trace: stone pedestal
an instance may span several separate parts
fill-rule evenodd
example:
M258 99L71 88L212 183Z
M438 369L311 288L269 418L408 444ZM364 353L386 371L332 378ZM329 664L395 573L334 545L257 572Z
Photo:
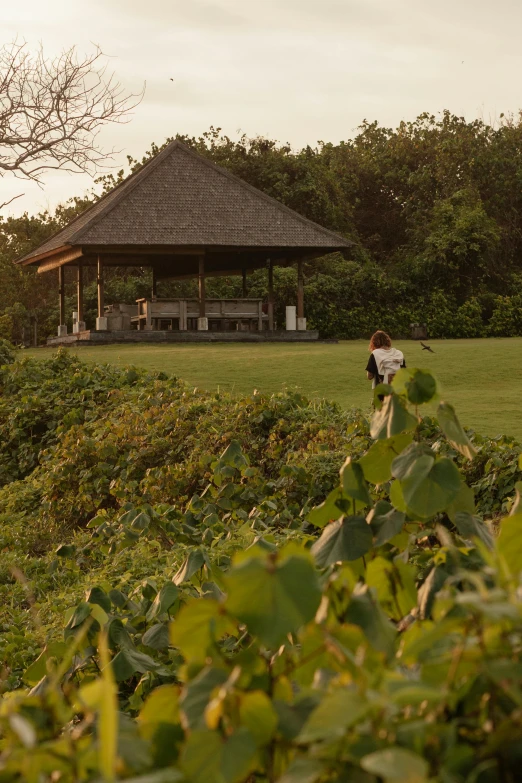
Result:
M306 318L297 318L297 330L300 331L306 331L307 326L306 325L307 322Z
M57 331L58 337L66 336L67 334L67 325L63 324L65 325L59 325Z
M296 306L286 306L286 331L296 331Z
M96 320L96 330L99 331L107 331L108 327L108 318L106 317L97 317Z
M199 317L198 320L198 331L208 331L208 318L206 317Z
M73 334L77 334L86 330L86 326L85 322L81 321L77 321L73 323Z

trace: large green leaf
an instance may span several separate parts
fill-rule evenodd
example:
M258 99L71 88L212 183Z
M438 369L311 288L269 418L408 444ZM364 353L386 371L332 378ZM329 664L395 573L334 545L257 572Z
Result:
M455 523L456 513L466 513L473 516L476 512L474 493L472 489L462 482L458 494L448 507L447 506L446 512L451 521Z
M318 701L318 696L315 693L297 697L294 703L288 703L274 698L273 704L278 716L278 731L285 740L293 740L297 737L305 723L317 705Z
M349 456L345 462L340 472L343 495L351 499L356 502L358 506L364 507L371 504L371 500L365 480L362 468L357 462L353 462Z
M430 616L437 593L441 590L447 580L452 574L452 570L444 565L439 565L432 568L430 572L418 590L418 613L420 619L426 619Z
M325 696L309 717L297 738L297 742L304 743L335 739L342 737L346 730L365 717L369 709L369 705L358 692L340 688Z
M277 726L278 721L278 717L270 699L264 691L258 690L254 691L250 691L242 695L239 710L239 716L242 725L247 728L257 744L260 746L266 745L271 739Z
M339 505L343 498L341 487L337 487L331 491L324 502L310 511L307 516L307 520L314 525L321 528L328 524L330 521L338 519L343 513Z
M186 581L189 581L195 573L201 569L205 563L205 558L202 551L199 548L191 551L182 565L172 580L175 585L179 585Z
M193 599L184 606L174 621L170 623L169 630L171 644L180 649L186 659L205 660L209 647L213 646L227 631L234 631L232 624L224 612L221 604L214 599L207 598L203 599Z
M382 545L393 538L401 532L405 521L405 516L404 512L396 510L389 502L380 500L369 513L367 517L367 521L371 527L374 538L374 546L377 547Z
M355 516L344 518L335 522L330 523L324 530L320 538L314 543L312 550L318 567L323 568L331 564L342 561L351 561L356 560L365 555L371 549L373 538L372 530L364 517Z
M435 379L430 372L419 369L415 369L411 378L405 385L409 402L415 405L424 404L433 400L437 393L437 384Z
M171 608L178 598L179 592L178 588L171 582L167 582L161 589L156 596L147 614L147 619L149 622L158 615L164 614Z
M53 661L56 663L63 658L66 651L67 645L63 642L55 641L48 644L39 656L28 668L24 673L23 678L25 682L34 685L40 681L43 677L49 673L49 667Z
M111 663L114 675L117 682L121 682L130 678L133 674L138 673L143 674L147 672L156 672L168 676L170 672L159 663L149 656L136 650L126 648L119 651L113 659Z
M394 627L383 611L376 599L372 596L367 585L358 585L351 598L345 617L345 621L360 627L370 643L377 650L383 652L389 657L394 653L396 632Z
M210 700L213 690L226 682L228 676L226 670L210 667L206 667L192 680L186 685L180 698L180 707L182 714L184 726L192 730L205 727L205 711Z
M501 521L500 532L497 542L497 550L503 562L507 567L511 575L517 579L522 569L522 512L512 516L506 517Z
M430 466L434 463L436 455L430 447L424 443L413 442L398 455L392 462L392 474L394 478L402 479L409 475L409 474L416 465L419 459L426 458L425 463ZM427 463L429 458L432 463Z
M222 755L220 769L220 779L215 783L241 783L246 780L253 768L254 763L257 757L257 747L254 738L246 727L241 727L228 737L222 748Z
M515 485L515 499L512 507L510 512L510 516L514 516L514 515L522 512L522 481L517 481Z
M169 684L155 688L148 696L144 705L139 714L138 721L140 724L171 723L177 724L179 721L179 707L178 703L179 691L179 686Z
M240 728L225 740L216 732L201 730L194 731L189 736L185 746L181 760L181 766L189 783L239 783L247 778L252 769L253 763L256 757L256 745L248 730Z
M262 560L256 557L246 559L236 565L224 578L228 595L225 606L231 614L246 625L251 633L257 635L261 641L270 647L275 647L281 644L289 632L294 632L314 617L321 599L321 593L315 568L307 556L292 554L279 556L274 552Z
M412 439L411 433L401 433L385 440L377 440L359 461L359 464L363 470L364 476L366 480L376 485L381 484L390 480L392 476L391 468L393 460L411 443Z
M437 412L437 417L440 425L443 431L451 445L468 459L472 459L477 453L459 422L452 404L442 402L439 406Z
M374 588L381 603L392 618L397 621L401 620L417 603L417 593L415 585L415 571L412 567L397 559L391 561L381 557L376 557L369 562L365 575L366 582L370 587Z
M124 783L183 783L184 778L183 774L180 770L171 768L165 769L159 769L153 772L147 773L138 777L126 778Z
M429 772L427 762L419 755L401 747L390 747L367 755L362 758L360 764L364 770L379 777L388 783L424 783L428 780Z
M461 536L468 539L479 538L489 549L493 549L493 537L491 532L487 525L478 517L465 512L458 512L455 516L454 523Z
M181 760L181 767L186 776L191 783L219 783L220 770L222 753L222 739L218 733L206 730L198 730L190 733L186 742Z
M91 604L95 604L101 606L103 610L107 613L111 610L111 599L104 590L99 587L94 587L87 591L86 596L86 601Z
M441 511L445 510L459 494L462 482L458 469L450 459L446 458L435 459L433 452L428 453L426 449L413 444L393 462L392 469L394 476L399 479L405 504L414 513L423 518L428 518Z
M163 623L159 623L154 625L145 632L142 638L142 644L157 650L166 649L169 645L169 630L167 625Z
M283 776L278 779L277 783L315 783L321 776L325 769L324 762L306 757L298 757L293 760Z
M381 409L375 412L373 417L370 431L372 437L376 440L386 439L404 432L412 431L416 428L418 423L417 418L408 411L402 399L396 393L385 397Z

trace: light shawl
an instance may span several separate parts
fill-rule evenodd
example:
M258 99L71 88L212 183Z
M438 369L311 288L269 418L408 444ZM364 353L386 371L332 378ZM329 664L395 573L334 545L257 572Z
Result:
M375 359L379 376L383 376L383 384L391 383L393 376L397 373L404 361L404 356L402 352L394 347L384 348L375 349L372 353ZM372 387L374 388L378 385L379 379L374 377Z

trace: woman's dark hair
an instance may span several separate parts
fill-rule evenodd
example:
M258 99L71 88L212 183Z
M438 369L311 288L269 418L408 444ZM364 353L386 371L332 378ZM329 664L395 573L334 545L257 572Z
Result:
M391 338L389 336L386 332L379 330L372 335L369 346L369 351L371 352L376 349L383 348L390 348L392 344Z

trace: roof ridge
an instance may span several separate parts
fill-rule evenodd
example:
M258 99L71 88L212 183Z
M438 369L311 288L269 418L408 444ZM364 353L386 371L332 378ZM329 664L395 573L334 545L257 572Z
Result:
M169 155L174 147L177 146L177 140L173 140L166 145L162 150L114 188L105 196L114 195L117 190L121 189L114 199L101 210L97 215L77 232L72 234L69 238L69 243L73 244L81 239L82 234L89 230L108 214L140 183L143 178L143 172L155 169L160 162ZM124 186L128 186L133 178L134 182L123 190Z
M337 233L326 228L304 216L300 213L257 188L238 176L221 166L196 152L187 145L176 139L179 147L209 167L215 169L223 175L251 191L257 196L263 197L263 199L276 206L283 211L298 219L306 225L310 225L316 229L332 237L347 242L346 238Z

